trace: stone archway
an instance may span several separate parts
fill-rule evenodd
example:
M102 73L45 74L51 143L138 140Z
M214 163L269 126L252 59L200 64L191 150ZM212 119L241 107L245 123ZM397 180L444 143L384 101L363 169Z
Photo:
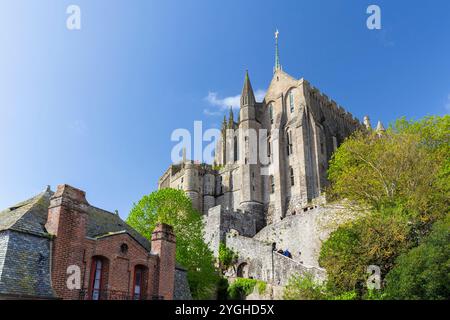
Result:
M242 262L244 263L239 264L237 268L237 277L246 278L250 277L249 276L249 266L247 262Z

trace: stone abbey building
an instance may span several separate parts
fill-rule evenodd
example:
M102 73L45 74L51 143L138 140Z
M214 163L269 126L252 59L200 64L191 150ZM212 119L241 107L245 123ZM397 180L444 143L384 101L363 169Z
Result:
M276 59L273 76L263 101L256 101L248 73L246 73L240 101L239 115L236 122L232 110L228 119L224 118L222 126L222 135L216 146L214 166L198 164L188 161L172 165L159 180L159 188L171 187L184 190L198 210L206 215L211 208L220 205L229 211L244 212L254 215L259 229L265 225L279 221L285 217L299 212L320 195L327 183L327 166L332 154L344 139L357 129L362 127L361 123L348 112L304 79L296 79L283 71L278 59L278 44L276 44Z
M201 164L185 159L179 163L172 164L159 180L159 188L172 188L184 190L196 208L203 214L206 224L206 237L215 253L221 240L237 251L246 267L242 267L238 273L280 284L284 282L288 273L304 270L306 263L318 273L324 273L318 266L317 259L321 231L315 230L317 217L325 213L317 204L324 199L321 195L328 183L327 178L328 163L334 151L353 131L370 126L366 117L364 125L335 102L304 79L297 79L283 71L279 61L277 32L276 37L276 55L273 75L263 101L256 101L248 72L246 72L240 100L240 110L236 120L231 109L229 119L224 118L220 137L215 150L215 160L213 165ZM290 261L278 256L281 272L276 279L272 257L271 242L277 245L289 243L291 252L295 251ZM298 227L294 227L299 219L305 219Z
M188 161L171 166L159 180L159 188L169 187L183 189L191 199L195 207L205 214L214 206L220 205L228 210L249 213L255 216L259 229L265 225L279 221L285 217L299 212L320 195L327 182L326 175L329 158L340 143L362 124L342 108L303 79L294 79L277 66L263 102L256 102L248 73L246 73L241 96L241 105L238 119L235 121L232 111L228 120L224 119L222 126L222 137L216 146L215 166L203 165Z

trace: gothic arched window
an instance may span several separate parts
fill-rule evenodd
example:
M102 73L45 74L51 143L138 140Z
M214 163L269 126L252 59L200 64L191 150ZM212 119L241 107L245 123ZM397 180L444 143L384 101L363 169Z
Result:
M94 256L91 261L91 270L89 294L89 299L94 300L100 300L105 298L104 288L107 288L107 277L108 261L105 257L99 256Z
M293 90L289 91L289 98L290 112L293 113L294 111L294 104L295 104L294 100L293 91L291 91Z
M236 135L233 140L233 145L234 149L233 147L234 157L234 162L238 161L238 141Z
M146 267L141 265L136 265L134 271L133 292L133 299L136 300L141 300L145 299L146 295L147 270L147 268Z
M287 150L287 154L288 156L292 154L293 152L293 145L291 132L289 129L286 133L287 141L287 146L286 144Z
M269 116L271 124L273 124L273 106L271 102L269 105Z

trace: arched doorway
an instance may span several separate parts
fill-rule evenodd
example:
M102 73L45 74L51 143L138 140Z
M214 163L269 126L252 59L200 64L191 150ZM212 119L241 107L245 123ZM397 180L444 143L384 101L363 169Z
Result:
M249 268L248 263L244 262L240 264L239 265L237 269L237 277L246 278L250 277L249 276Z

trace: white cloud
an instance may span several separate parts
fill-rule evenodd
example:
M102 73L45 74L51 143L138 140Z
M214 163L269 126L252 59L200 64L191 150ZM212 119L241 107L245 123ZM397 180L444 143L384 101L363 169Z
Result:
M255 97L256 101L261 102L264 98L266 94L266 91L264 90L258 89L255 93Z
M211 106L218 107L220 111L228 110L231 106L234 109L238 109L240 106L240 99L241 95L239 93L238 95L221 98L218 96L217 92L209 92L205 99ZM257 89L255 95L256 101L263 101L265 94L265 90ZM208 115L217 115L222 113L218 111L211 111L205 108L204 113Z
M217 111L211 111L211 110L207 108L203 110L203 113L208 116L217 116L222 114L221 112Z

